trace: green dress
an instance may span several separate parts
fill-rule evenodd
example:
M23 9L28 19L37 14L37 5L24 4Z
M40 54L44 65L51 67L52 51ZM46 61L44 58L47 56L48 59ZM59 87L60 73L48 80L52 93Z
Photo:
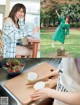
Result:
M64 17L63 19L60 15L59 17L60 25L58 26L52 38L52 40L57 41L57 40L62 43L64 43L65 39L65 36L69 34L69 30L70 26L69 24L65 24L65 22Z

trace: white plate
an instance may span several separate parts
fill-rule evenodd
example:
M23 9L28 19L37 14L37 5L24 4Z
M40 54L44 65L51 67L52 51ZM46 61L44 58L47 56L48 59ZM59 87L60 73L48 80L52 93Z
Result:
M35 81L38 77L37 73L33 72L29 72L27 75L27 80L30 81Z

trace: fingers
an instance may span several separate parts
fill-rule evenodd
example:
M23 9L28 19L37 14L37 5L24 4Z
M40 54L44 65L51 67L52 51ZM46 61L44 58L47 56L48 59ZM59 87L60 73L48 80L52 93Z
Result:
M55 10L56 12L58 11L56 10Z
M41 95L41 93L33 93L31 96L31 98L40 97Z
M34 91L34 92L31 96L32 100L37 100L41 99L42 95L43 94L39 91L41 90L38 90Z
M32 94L31 97L32 100L39 100L41 98L41 94Z
M33 34L39 31L40 29L41 28L37 27L33 29Z
M32 97L32 100L35 101L41 99L41 97L39 96L37 97Z
M49 75L49 77L54 76L54 71L50 73L52 74Z
M34 91L34 92L31 96L32 100L37 100L47 97L47 89L48 88L44 89Z
M32 94L31 97L37 97L41 95L42 94Z

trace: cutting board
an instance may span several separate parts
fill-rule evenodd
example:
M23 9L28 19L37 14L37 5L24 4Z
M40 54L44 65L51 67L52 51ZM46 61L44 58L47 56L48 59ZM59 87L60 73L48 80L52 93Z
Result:
M25 84L28 83L27 78L27 73L30 72L36 72L38 75L38 79L44 78L45 77L49 75L49 73L50 75L52 71L57 69L54 68L54 67L49 64L45 62L38 64L34 67L28 70L24 73L23 73L20 75L16 77L5 82L4 81L4 86L19 100L22 104L23 105L28 105L31 101L30 95L34 92L34 88L32 87L33 86L29 87Z

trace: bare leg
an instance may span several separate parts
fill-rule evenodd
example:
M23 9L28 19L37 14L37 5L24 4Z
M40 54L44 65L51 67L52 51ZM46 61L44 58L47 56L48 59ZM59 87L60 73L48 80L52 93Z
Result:
M64 50L64 44L62 44L61 50Z
M51 45L54 49L55 45L54 47L54 41L52 41L52 45Z
M30 49L24 46L16 46L16 55L18 59L21 55L24 56L29 56L30 55L31 57L32 53L32 49Z

